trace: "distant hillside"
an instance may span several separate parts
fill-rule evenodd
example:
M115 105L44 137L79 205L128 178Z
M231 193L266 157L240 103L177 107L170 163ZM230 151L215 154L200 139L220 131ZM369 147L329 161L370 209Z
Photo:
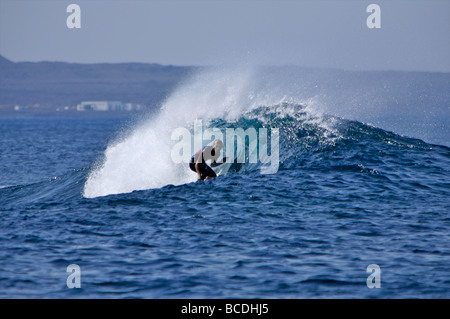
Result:
M136 103L153 106L159 102L183 79L194 70L194 67L172 66L165 66L157 64L133 63L103 64L84 64L53 62L12 62L0 55L0 105L15 104L23 105L30 104L40 104L45 107L53 108L63 106L71 106L87 100L116 100L124 102Z

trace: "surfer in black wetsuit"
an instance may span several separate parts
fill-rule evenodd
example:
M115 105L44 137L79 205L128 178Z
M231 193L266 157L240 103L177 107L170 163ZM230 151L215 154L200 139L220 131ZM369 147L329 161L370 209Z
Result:
M212 146L207 146L200 150L195 154L193 155L189 164L190 169L198 174L198 180L206 180L217 176L210 166L209 167L206 163L207 160L211 160L211 166L213 167L217 166L221 164L216 162L220 155L220 151L222 150L223 146L223 142L220 140L215 140ZM227 158L223 158L223 162L225 162Z

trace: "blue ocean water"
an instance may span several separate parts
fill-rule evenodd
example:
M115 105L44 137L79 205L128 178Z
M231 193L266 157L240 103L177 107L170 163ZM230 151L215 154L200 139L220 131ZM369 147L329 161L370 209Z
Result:
M275 127L280 129L280 160L278 173L262 175L257 166L245 165L238 171L206 181L195 182L195 174L189 171L186 164L173 164L165 160L167 130L157 126L183 123L191 118L176 118L172 105L179 105L176 97L167 102L160 115L150 119L110 118L0 118L0 297L5 298L450 298L449 247L450 219L450 150L447 146L431 144L416 138L403 136L362 122L329 115L316 115L306 105L285 103L255 107L249 111L227 109L226 116L209 116L208 127L224 128ZM81 288L68 289L66 267L75 263L81 268ZM367 288L368 266L375 264L381 268L380 288ZM234 120L229 119L230 111L237 111ZM186 99L186 91L178 95Z

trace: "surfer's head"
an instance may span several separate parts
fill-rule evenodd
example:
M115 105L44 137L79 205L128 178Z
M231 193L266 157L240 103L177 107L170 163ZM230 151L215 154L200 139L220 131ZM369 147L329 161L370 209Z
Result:
M223 142L221 140L217 139L216 139L213 144L213 146L214 150L220 152L221 149L222 151L223 146Z

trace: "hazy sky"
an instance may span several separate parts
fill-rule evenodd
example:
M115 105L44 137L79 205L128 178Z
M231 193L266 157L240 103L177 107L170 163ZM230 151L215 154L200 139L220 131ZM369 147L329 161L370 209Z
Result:
M362 0L266 1L173 1L131 0L126 1L98 0L83 1L79 0L0 0L0 54L13 61L61 61L87 63L100 62L150 62L179 65L200 65L246 63L281 65L288 64L311 67L332 67L355 70L409 70L450 72L450 0L366 1ZM78 4L81 9L81 29L67 29L66 20L69 15L65 10L70 3ZM369 29L365 21L370 14L365 11L370 3L378 4L381 9L381 29Z

